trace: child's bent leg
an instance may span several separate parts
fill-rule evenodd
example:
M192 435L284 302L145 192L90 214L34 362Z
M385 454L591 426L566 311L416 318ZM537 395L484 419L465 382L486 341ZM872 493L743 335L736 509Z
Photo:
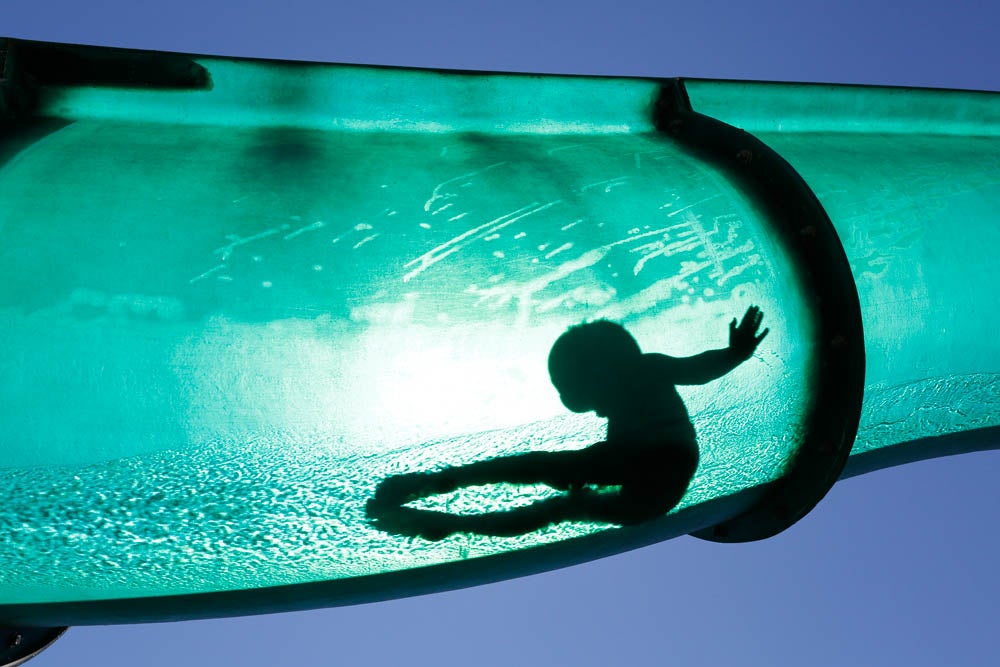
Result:
M450 492L463 487L500 483L525 484L541 483L562 489L587 483L588 470L593 466L585 454L586 450L560 452L534 452L498 458L447 468L432 472L395 475L387 478L380 483L367 507L369 515L378 514L422 497Z
M534 452L497 458L464 465L450 467L435 472L420 474L431 493L443 493L470 486L501 483L522 484L544 483L559 488L567 488L581 476L581 457L578 451L566 452Z

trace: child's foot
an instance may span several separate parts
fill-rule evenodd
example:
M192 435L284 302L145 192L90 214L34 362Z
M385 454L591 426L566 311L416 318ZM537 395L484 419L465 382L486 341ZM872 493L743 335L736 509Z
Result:
M373 516L369 514L372 525L383 531L409 537L419 537L431 541L439 541L456 532L457 528L449 515L440 512L401 507Z
M446 470L441 472L419 473L409 473L389 476L382 481L376 489L375 493L368 503L369 510L401 506L418 499L432 495L454 491L457 487L457 481L452 473Z
M369 514L374 509L386 509L403 505L420 497L422 483L417 474L401 474L389 476L379 483L373 496L368 502Z

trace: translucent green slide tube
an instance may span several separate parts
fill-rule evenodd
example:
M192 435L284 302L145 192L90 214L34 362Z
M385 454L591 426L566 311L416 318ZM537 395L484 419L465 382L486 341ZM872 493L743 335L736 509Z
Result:
M355 603L475 584L579 562L687 533L729 542L769 537L804 516L838 478L903 462L997 445L1000 409L996 250L1000 245L1000 96L989 93L753 83L479 74L211 58L7 41L0 48L0 453L0 624L49 626L193 618ZM515 476L418 494L406 507L414 516L454 518L469 529L434 537L379 527L369 504L387 479L440 478L473 463L532 453L573 452L612 438L594 411L570 412L549 376L549 351L569 326L605 319L622 324L645 352L680 358L728 348L730 321L759 306L768 333L750 357L676 386L700 452L693 478L677 507L646 521L558 520L520 534L498 535L476 528L505 513L555 506L578 491ZM580 491L600 498L622 492L613 485Z

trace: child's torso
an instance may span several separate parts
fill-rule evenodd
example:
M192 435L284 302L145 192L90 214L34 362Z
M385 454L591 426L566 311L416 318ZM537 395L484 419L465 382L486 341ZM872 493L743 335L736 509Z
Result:
M621 413L608 418L608 439L668 440L678 443L694 443L696 436L689 414L674 384L668 378L659 376L646 365L642 365L633 376L628 391L629 395Z

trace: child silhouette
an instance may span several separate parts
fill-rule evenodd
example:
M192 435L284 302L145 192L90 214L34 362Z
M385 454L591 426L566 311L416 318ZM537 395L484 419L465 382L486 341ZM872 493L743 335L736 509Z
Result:
M427 473L413 473L389 477L380 484L367 507L369 518L382 530L438 540L454 532L473 532L492 535L517 535L565 520L600 521L625 525L641 522L666 513L682 499L698 464L699 452L694 428L676 385L701 385L725 375L750 357L769 330L758 331L764 314L752 305L738 323L735 317L729 325L729 346L684 358L642 352L633 337L619 324L604 320L573 326L556 340L548 358L549 375L564 405L573 412L593 412L608 419L607 439L577 451L537 452L498 458ZM473 515L459 515L404 507L407 502L429 495L449 492L461 487L501 482L520 484L543 483L568 493L516 509ZM590 487L619 487L615 493L597 493Z

